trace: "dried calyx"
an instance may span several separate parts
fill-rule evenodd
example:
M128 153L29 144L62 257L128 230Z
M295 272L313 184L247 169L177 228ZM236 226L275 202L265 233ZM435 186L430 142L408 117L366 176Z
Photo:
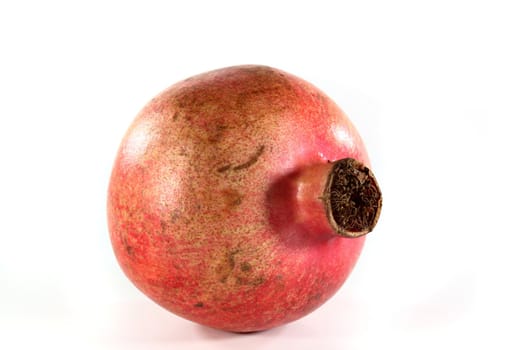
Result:
M324 199L327 216L330 223L337 233L346 237L358 237L371 232L377 222L381 210L382 198L381 192L374 176L370 169L357 160L351 158L347 158L333 162L333 167L328 177L324 195Z

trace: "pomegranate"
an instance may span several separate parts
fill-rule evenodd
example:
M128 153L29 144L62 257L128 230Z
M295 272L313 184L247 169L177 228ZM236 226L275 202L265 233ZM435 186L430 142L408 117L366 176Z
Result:
M108 221L111 240L118 262L129 279L144 293L163 307L182 317L207 326L234 332L248 332L268 329L300 318L320 306L339 289L355 265L364 243L364 235L372 230L378 218L381 206L381 193L369 166L369 160L360 136L343 112L320 90L301 79L277 69L264 66L249 65L225 68L205 73L179 82L161 93L146 105L129 128L118 151L110 181L108 197Z

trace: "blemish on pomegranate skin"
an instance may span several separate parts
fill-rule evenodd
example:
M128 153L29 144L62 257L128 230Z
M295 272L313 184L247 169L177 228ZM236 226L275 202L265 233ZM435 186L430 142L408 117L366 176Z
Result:
M123 235L121 235L120 240L123 247L129 257L133 258L135 254L134 249L128 242L128 238Z
M227 126L223 125L218 125L211 133L208 137L207 141L212 144L217 143L221 141L227 128Z
M225 283L230 275L231 275L235 267L235 255L239 253L239 250L232 250L225 255L223 259L216 268L215 271L219 278L218 278L221 283Z
M203 306L205 305L201 302L196 302L198 303L194 304L194 307L199 308L205 307Z
M309 302L315 302L321 299L321 293L316 293L308 297Z
M221 167L220 166L217 170L217 172L222 173L230 169L231 168L231 164L226 164L228 165L225 165Z
M177 222L180 217L180 213L178 209L176 209L172 211L170 215L170 219L171 223L173 223Z
M232 170L236 171L248 168L255 164L263 153L265 149L265 145L260 145L255 153L245 162L239 165L235 166Z
M308 296L308 297L304 306L303 305L303 310L308 312L309 311L313 309L320 301L322 298L322 294L320 293L315 293L315 294Z
M257 286L263 284L265 281L266 280L262 277L258 277L254 280L253 280L251 284L254 286Z
M246 262L242 262L240 267L242 272L248 272L252 270L252 267L250 263Z
M161 230L161 234L165 235L164 234L166 233L167 227L167 223L164 221L160 221Z
M232 188L228 188L221 191L222 196L226 206L226 208L231 208L239 206L242 202L244 196L238 191L237 190Z
M130 245L126 244L125 248L128 255L132 257L136 254L134 254L134 249Z
M191 151L189 147L186 145L180 145L178 148L174 149L174 154L183 157L187 157L191 155Z

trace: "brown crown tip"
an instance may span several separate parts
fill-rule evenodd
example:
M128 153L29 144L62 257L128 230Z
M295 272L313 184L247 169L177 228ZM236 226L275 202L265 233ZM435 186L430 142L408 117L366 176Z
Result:
M328 177L324 198L325 198L325 206L330 223L337 233L345 237L358 237L366 234L372 231L376 224L380 214L382 203L382 195L376 180L371 170L359 161L351 158L346 158L333 163L333 167Z

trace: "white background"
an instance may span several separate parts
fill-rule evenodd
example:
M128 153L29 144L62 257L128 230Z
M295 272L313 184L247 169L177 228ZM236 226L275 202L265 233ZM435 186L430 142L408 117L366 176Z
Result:
M522 1L296 1L220 1L115 2L111 1L0 1L0 349L320 349L459 349L474 348L525 349L525 295L524 155L525 81L525 13ZM241 336L204 328L168 313L139 293L123 275L113 256L106 227L105 206L108 179L119 142L135 115L149 99L171 84L195 74L220 67L247 63L272 65L309 80L330 95L351 117L365 140L384 193L384 210L376 230L369 236L362 257L347 283L328 303L302 320L267 332Z

